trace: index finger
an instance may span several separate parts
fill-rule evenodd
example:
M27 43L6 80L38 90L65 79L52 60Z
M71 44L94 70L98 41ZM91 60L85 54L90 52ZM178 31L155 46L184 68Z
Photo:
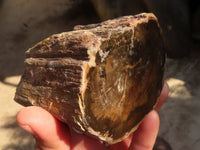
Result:
M165 101L168 96L169 91L169 87L166 81L165 80L163 87L163 88L160 95L159 99L154 109L157 111L159 111L161 107Z

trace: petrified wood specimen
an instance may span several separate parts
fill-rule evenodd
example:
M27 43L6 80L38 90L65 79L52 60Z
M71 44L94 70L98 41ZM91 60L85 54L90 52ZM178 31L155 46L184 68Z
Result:
M127 16L112 20L110 20L97 24L82 26L76 26L74 31L53 35L37 44L26 52L25 68L24 73L18 86L16 91L15 100L23 105L35 105L43 107L60 120L66 123L75 130L97 138L110 144L113 144L122 140L135 130L147 113L152 110L160 94L162 88L165 57L164 50L164 46L160 28L156 18L153 14L148 14L145 13L134 16Z

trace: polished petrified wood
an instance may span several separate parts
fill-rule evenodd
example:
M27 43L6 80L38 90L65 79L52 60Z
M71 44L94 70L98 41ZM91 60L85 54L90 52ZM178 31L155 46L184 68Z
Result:
M128 16L106 21L101 23L75 27L74 31L53 35L37 44L26 52L25 69L15 95L15 100L23 105L35 105L43 107L50 112L61 121L66 123L74 130L97 138L110 144L116 143L122 140L135 130L148 112L153 109L160 94L162 88L165 57L163 40L160 28L156 18L153 14L148 14L145 13L134 16Z

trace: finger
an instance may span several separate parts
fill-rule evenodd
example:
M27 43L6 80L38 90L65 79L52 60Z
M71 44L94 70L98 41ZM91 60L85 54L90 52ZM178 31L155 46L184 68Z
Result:
M43 149L41 150L52 149L70 149L69 144L69 132L68 128L53 117L50 113L43 109L39 107L34 106L30 106L23 109L19 112L18 113L16 118L19 125L28 132L35 136L36 142L36 149Z
M152 150L158 133L159 125L159 118L158 113L154 110L152 110L145 118L139 127L133 134L132 142L130 147L129 150Z
M169 91L169 87L167 83L168 82L165 82L163 88L161 92L161 94L157 103L155 107L155 110L158 111L159 111L161 107L165 101L168 96Z
M118 143L111 145L109 147L110 150L127 150L129 147L132 141L133 134L130 135L122 141Z
M113 150L125 150L125 149L127 150L130 145L132 138L132 134L121 142L117 143L118 144L108 145L104 144L98 140L95 139L87 136L83 134L79 134L75 132L72 129L71 134L72 132L71 139L71 149L74 150L108 150L106 149Z
M107 148L103 143L98 140L95 139L87 136L83 134L76 133L75 131L71 130L71 150L106 150Z

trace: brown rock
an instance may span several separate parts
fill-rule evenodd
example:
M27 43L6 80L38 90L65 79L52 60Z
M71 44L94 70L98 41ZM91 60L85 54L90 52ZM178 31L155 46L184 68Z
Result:
M127 16L112 20L110 20L97 24L82 26L77 26L74 31L53 35L37 44L26 52L26 56L24 73L18 86L16 91L15 100L23 105L27 105L31 104L43 107L60 120L68 124L72 129L97 138L110 144L116 143L122 140L135 130L148 112L152 110L160 94L162 88L165 57L163 41L160 28L156 18L153 14L147 14L143 13L135 16Z

